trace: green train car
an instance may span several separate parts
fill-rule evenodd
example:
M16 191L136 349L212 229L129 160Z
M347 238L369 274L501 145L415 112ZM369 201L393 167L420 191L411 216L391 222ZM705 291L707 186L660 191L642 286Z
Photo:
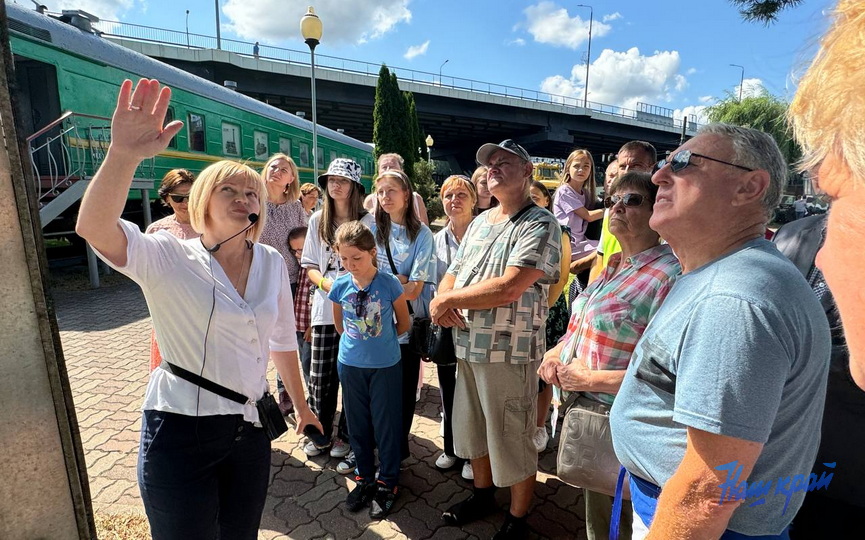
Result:
M312 129L311 122L110 42L87 30L87 18L65 14L60 19L6 2L16 73L16 94L25 117L21 123L33 149L31 157L39 185L40 205L45 205L79 180L94 175L110 142L110 116L113 112L120 83L125 79L149 78L158 80L172 89L172 102L166 120L181 119L185 125L166 151L140 167L135 176L143 181L138 185L156 186L169 169L183 167L197 173L211 163L223 159L240 160L259 170L270 155L279 151L290 155L299 166L301 182L313 182ZM369 191L374 167L372 146L320 125L318 131L318 169L322 172L335 157L350 157L362 165L364 183ZM70 228L76 205L56 217L59 223L52 228ZM142 190L132 190L129 199L140 201ZM130 213L142 206L129 204ZM155 199L155 191L151 187L149 197Z

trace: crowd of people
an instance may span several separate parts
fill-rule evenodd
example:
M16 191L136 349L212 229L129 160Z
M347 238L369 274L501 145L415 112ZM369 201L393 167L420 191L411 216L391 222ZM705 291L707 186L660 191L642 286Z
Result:
M441 395L443 444L434 466L444 470L458 468L474 487L468 497L442 509L444 521L458 527L497 512L496 488L508 488L511 501L495 539L526 538L540 452L547 447L550 404L596 412L608 419L615 459L621 464L616 490L583 489L587 538L855 538L858 513L865 508L865 461L857 444L865 430L865 316L859 284L864 264L852 246L865 237L865 224L856 206L865 155L860 116L832 111L860 111L858 58L865 54L865 8L850 0L840 1L833 26L792 107L793 125L807 152L804 166L834 200L830 214L797 220L766 240L767 223L781 197L788 168L771 136L750 128L711 123L658 163L654 146L641 140L626 143L603 174L603 198L598 197L592 152L579 148L570 154L555 193L532 181L532 156L513 139L479 147L473 176L448 176L439 191L447 221L435 235L399 155L380 155L372 193L366 197L359 164L348 158L335 158L316 183L301 186L297 166L287 154L272 155L260 172L230 160L214 163L196 177L182 169L168 173L158 194L173 213L143 232L120 217L137 163L163 150L182 123L163 124L171 93L155 81L123 82L112 122L112 146L83 198L77 230L107 263L142 286L154 324L150 379L144 400L138 472L141 494L154 538L256 538L267 491L270 459L267 365L272 360L279 374L276 409L294 422L308 457L330 452L340 473L354 475L344 503L350 512L368 508L371 519L386 519L400 497L400 471L407 458L426 334L447 333L451 360L436 365Z

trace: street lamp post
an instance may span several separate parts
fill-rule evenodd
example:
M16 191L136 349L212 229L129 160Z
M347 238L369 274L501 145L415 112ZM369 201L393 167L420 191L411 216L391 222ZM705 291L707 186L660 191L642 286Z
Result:
M439 71L439 82L440 86L444 86L442 84L442 69L446 63L447 64L449 61L449 59L446 59L441 65Z
M306 15L303 16L300 22L300 29L305 42L309 47L311 54L311 88L312 110L313 136L313 148L314 180L318 177L317 127L316 104L315 73L315 66L314 53L315 47L319 44L322 34L322 22L316 14L313 7L309 6Z
M590 21L588 37L588 47L586 63L586 73L584 95L584 108L587 108L587 102L589 79L589 70L591 58L591 42L592 36L593 14L593 10L592 6L580 4L578 4L577 7L584 7L590 9Z
M215 0L216 27L217 49L221 49L221 32L220 28L219 7L219 0Z
M728 64L732 67L737 67L741 69L740 87L739 90L739 98L738 100L740 104L742 100L742 95L744 79L744 67L740 65L734 64Z
M190 12L187 8L186 13L186 32L187 44L187 48L190 48L189 31L188 21Z
M431 148L433 147L434 141L433 137L432 136L428 134L425 140L425 145L426 143L427 149L428 163L431 163Z

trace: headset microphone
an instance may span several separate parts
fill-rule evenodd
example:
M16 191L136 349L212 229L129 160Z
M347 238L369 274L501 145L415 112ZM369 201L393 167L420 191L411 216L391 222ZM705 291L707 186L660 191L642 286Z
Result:
M210 253L215 253L219 249L221 245L238 236L249 230L259 219L259 215L254 213L248 214L249 225L237 233L225 240L216 244L210 248L205 247L205 250Z

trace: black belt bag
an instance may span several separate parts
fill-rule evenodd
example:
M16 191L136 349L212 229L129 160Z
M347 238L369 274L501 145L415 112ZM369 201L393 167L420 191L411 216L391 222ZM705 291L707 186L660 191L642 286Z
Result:
M265 392L261 398L254 402L246 396L171 363L163 359L161 366L172 374L193 384L222 397L243 405L254 403L259 415L259 421L271 441L276 439L288 430L287 424L279 409L276 401L272 394Z

